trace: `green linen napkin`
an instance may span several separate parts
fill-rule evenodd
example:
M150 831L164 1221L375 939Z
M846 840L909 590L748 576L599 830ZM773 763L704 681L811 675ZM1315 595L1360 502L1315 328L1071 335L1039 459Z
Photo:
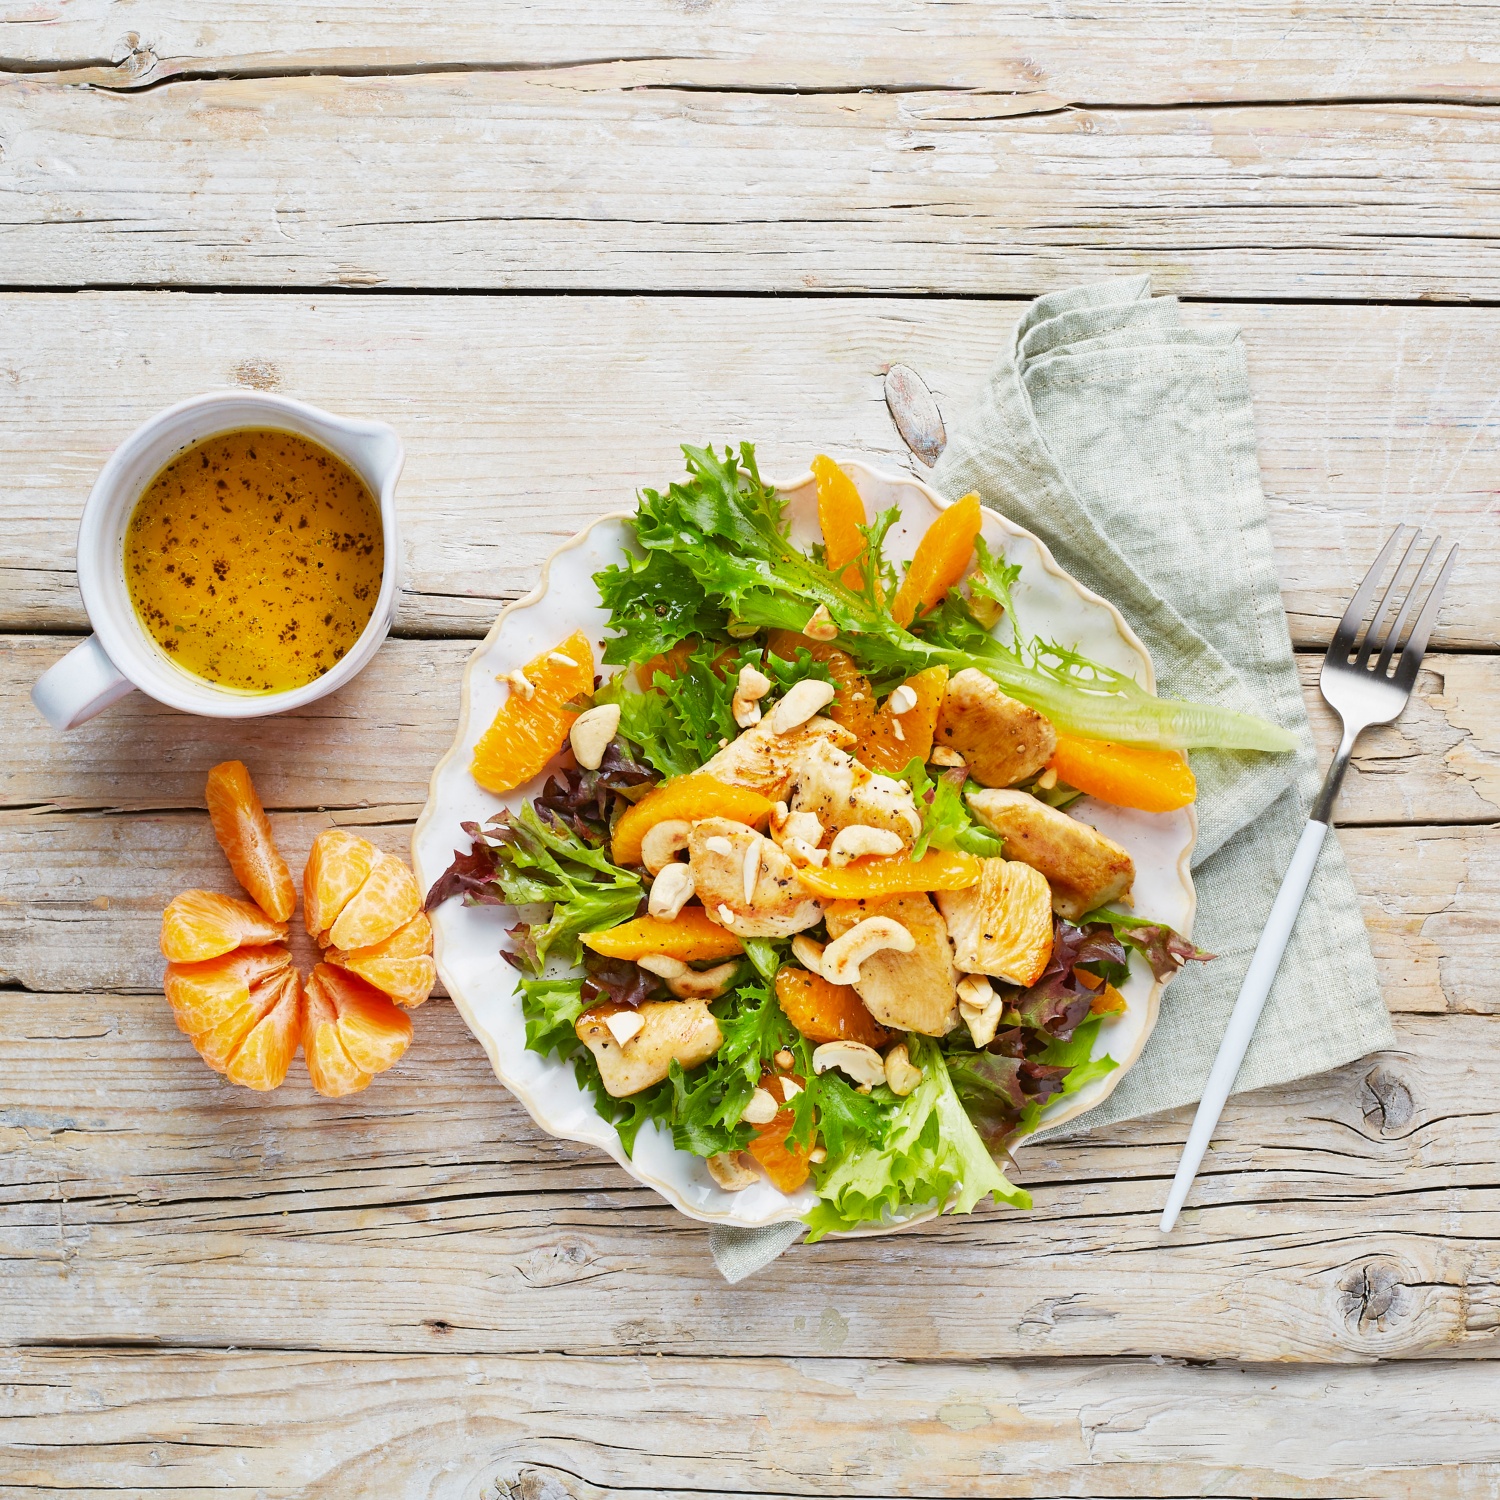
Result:
M1116 604L1143 640L1155 664L1160 692L1260 714L1297 734L1299 750L1286 756L1194 752L1200 831L1192 865L1198 900L1194 939L1218 959L1188 966L1167 988L1156 1028L1140 1058L1103 1105L1052 1134L1069 1135L1197 1101L1247 966L1320 781L1276 575L1256 456L1247 368L1237 328L1186 326L1175 298L1152 298L1144 275L1045 295L1030 305L974 406L960 421L934 472L933 485L950 498L975 490L986 504L1042 537L1072 576ZM1336 838L1327 840L1279 974L1236 1083L1236 1091L1262 1088L1336 1067L1395 1042L1352 883ZM782 1252L797 1237L796 1227L758 1231L713 1230L710 1248L727 1279L739 1280Z

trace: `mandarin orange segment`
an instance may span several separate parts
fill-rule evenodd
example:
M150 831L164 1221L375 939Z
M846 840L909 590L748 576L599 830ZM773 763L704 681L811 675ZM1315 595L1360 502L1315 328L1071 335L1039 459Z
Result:
M634 961L648 954L663 954L688 962L721 960L737 956L744 950L741 941L721 926L713 922L701 906L686 906L676 918L669 921L648 914L602 932L582 935L583 944L601 956Z
M323 830L315 839L305 867L303 880L304 922L309 935L320 941L368 877L381 853L376 845L339 827Z
M513 680L509 694L476 747L471 770L479 785L495 793L509 792L540 773L565 742L575 714L566 704L593 691L594 661L591 645L581 631L576 631L557 646L538 655L521 670L521 680Z
M258 1091L272 1091L283 1083L298 1044L301 1026L301 983L296 971L289 971L268 982L264 989L271 1002L221 1069L231 1081Z
M783 1013L804 1037L817 1044L841 1040L856 1041L875 1048L883 1047L893 1034L875 1020L851 986L834 984L821 976L791 965L784 965L776 974L775 992Z
M326 1097L341 1097L360 1090L369 1084L372 1075L357 1067L349 1057L339 1034L338 1011L325 989L319 972L321 964L309 979L305 989L302 1038L304 1057L314 1089Z
M746 1148L766 1173L773 1184L784 1194L792 1194L802 1187L810 1176L810 1144L799 1146L788 1142L794 1123L794 1110L785 1107L767 1124L756 1129ZM780 1103L785 1099L780 1076L764 1076L760 1084Z
M983 521L978 494L971 493L950 505L935 518L920 541L891 606L891 615L901 626L907 626L920 614L936 606L953 586L961 580L970 563Z
M835 900L864 900L911 892L965 889L977 883L982 872L982 862L978 857L959 851L931 850L916 861L901 856L865 858L841 868L819 868L811 866L798 870L798 879L817 896Z
M357 976L320 962L307 982L309 992L316 988L334 1009L339 1042L348 1059L362 1074L373 1075L389 1068L407 1051L413 1033L411 1020L385 996Z
M174 898L163 913L160 941L162 955L171 963L191 963L214 959L243 945L286 942L289 924L270 920L259 907L250 902L204 890L189 890Z
M830 643L820 642L795 631L779 629L769 632L768 650L785 660L795 661L799 650L807 650L814 660L827 665L838 695L827 711L828 716L862 740L867 736L875 722L875 695L871 686L847 652Z
M659 822L677 819L695 821L717 816L754 826L765 823L773 809L773 802L751 789L727 785L700 771L677 777L658 786L621 816L615 827L612 839L612 859L623 866L641 863L642 842L647 832Z
M270 824L243 762L227 761L212 768L207 778L206 801L214 832L238 881L273 921L288 922L295 907L296 891L289 869L275 846Z
M197 963L169 963L164 976L164 991L180 1030L191 1036L211 1030L249 1002L251 989L291 967L291 955L284 946L244 947L221 957Z
M871 770L895 776L915 757L925 763L930 756L938 718L946 692L948 668L940 666L926 669L910 677L901 685L915 697L912 706L901 712L895 711L894 702L906 700L899 687L888 697L852 754Z
M811 467L816 483L818 515L824 539L826 565L831 572L842 572L841 582L851 590L862 591L864 586L864 569L855 561L865 549L866 541L861 529L867 519L865 506L852 479L836 462L826 455L814 457Z
M432 928L426 914L420 911L411 920L381 942L348 952L330 948L325 954L326 961L357 974L399 1003L413 1009L428 998L436 981L436 969L432 954Z
M1131 746L1059 735L1049 766L1065 784L1111 804L1152 812L1174 811L1190 804L1196 799L1196 781L1186 756L1180 751Z
M339 913L328 933L329 945L348 951L381 942L411 920L422 908L421 894L411 870L398 858L381 850L363 884Z
M697 637L689 637L670 648L667 652L657 654L636 668L637 675L643 689L652 688L656 675L662 675L674 680L686 670L690 659L698 644Z

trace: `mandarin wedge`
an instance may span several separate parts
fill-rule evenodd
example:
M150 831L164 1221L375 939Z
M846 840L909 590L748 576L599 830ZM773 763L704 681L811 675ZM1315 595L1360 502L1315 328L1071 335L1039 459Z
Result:
M608 930L583 935L581 941L588 948L604 957L634 961L650 954L661 954L691 963L732 958L743 952L743 945L738 937L711 919L702 906L690 905L683 908L675 919L669 920L646 914Z
M1059 734L1049 765L1064 783L1108 803L1151 812L1170 812L1191 804L1196 798L1196 781L1185 754L1177 751L1074 738Z
M321 942L327 942L326 935L336 919L367 879L381 852L372 842L340 828L329 828L315 838L305 867L303 881L304 921L308 935Z
M862 528L867 521L865 505L851 477L830 457L820 454L814 458L811 467L815 478L819 521L824 538L825 564L832 573L842 571L841 580L847 587L858 592L864 589L864 569L857 560L865 550L866 542Z
M594 665L592 647L581 631L576 631L553 649L543 652L510 677L510 692L475 749L471 769L476 782L496 794L510 791L539 774L564 745L576 711L567 705L593 691Z
M163 913L160 941L161 953L171 963L194 963L216 958L244 945L284 943L288 935L288 923L271 921L256 904L217 893L196 889L183 892L172 901Z
M229 760L212 768L207 778L206 801L214 832L239 882L268 916L278 922L288 922L295 908L296 890L289 870L275 846L270 824L243 762Z
M375 1073L387 1070L405 1053L413 1034L410 1020L389 999L356 975L320 962L307 981L302 1040L310 1075L316 1090L328 1097L338 1097L366 1087Z
M926 763L931 753L935 731L947 688L948 668L941 666L925 669L910 677L887 697L869 728L851 753L871 770L896 776L914 757ZM910 706L897 710L897 705L909 702Z
M328 933L329 945L346 951L381 942L414 918L422 908L421 894L411 870L396 857L381 851L364 882L338 915Z
M432 929L426 914L419 911L411 920L380 942L346 952L330 948L324 955L326 961L355 973L403 1006L414 1008L427 1000L436 981L436 969L432 954Z
M282 946L244 947L205 962L168 964L164 979L165 995L172 1008L179 1029L190 1036L204 1034L250 1003L251 990L291 968L291 953Z
M256 1010L266 998L270 1003L224 1064L222 1071L231 1081L258 1091L269 1091L278 1088L284 1080L300 1040L301 1024L301 980L295 970L290 970L265 983L257 1000Z
M936 606L965 573L973 556L976 541L982 528L983 520L978 494L970 493L950 505L935 518L922 537L891 606L891 616L902 626L910 625L915 618Z
M853 1041L878 1049L891 1039L892 1033L875 1020L851 985L836 985L823 977L792 965L783 965L775 976L775 993L782 1011L802 1035L816 1044L842 1040Z
M641 801L628 808L616 824L612 836L612 858L616 864L632 865L641 863L643 838L655 824L670 820L696 821L717 816L754 826L762 824L769 818L775 803L750 788L729 785L700 771L673 778L650 791Z
M794 1125L794 1111L789 1107L781 1108L770 1122L757 1128L746 1148L766 1173L775 1187L785 1194L794 1193L804 1185L810 1176L810 1145L794 1145L788 1141ZM762 1076L760 1085L780 1103L784 1103L786 1097L781 1076ZM795 1077L794 1081L800 1088L802 1080Z

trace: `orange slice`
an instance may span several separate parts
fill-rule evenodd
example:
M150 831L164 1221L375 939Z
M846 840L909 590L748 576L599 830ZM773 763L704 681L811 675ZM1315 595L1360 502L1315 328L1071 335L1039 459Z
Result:
M192 1037L218 1026L226 1017L249 1003L251 989L289 969L292 955L282 946L244 947L217 958L197 963L170 963L165 972L164 989L180 1030Z
M543 652L521 669L522 681L513 682L508 696L475 749L471 770L478 784L495 793L510 791L537 775L562 748L576 712L565 705L593 690L594 664L592 649L582 631L577 631L549 651Z
M288 935L288 923L270 921L259 907L249 902L205 890L189 890L175 897L163 913L160 941L162 955L171 963L197 962L213 959L246 944L284 943Z
M916 697L910 708L898 713L892 705L899 688L887 698L859 743L851 753L871 770L892 775L899 773L914 757L926 763L930 755L938 718L945 696L948 677L948 668L940 666L923 670L906 679L902 686Z
M331 828L320 833L313 842L303 876L304 919L307 932L316 940L321 940L369 875L381 853L374 844L343 829Z
M582 935L583 944L603 956L634 961L648 954L664 954L686 962L720 960L736 956L744 950L738 937L712 921L701 906L686 906L671 922L646 914L607 931Z
M413 1009L428 998L437 979L432 952L432 929L426 913L419 911L411 920L380 942L350 951L330 949L325 953L326 961L355 973L402 1005Z
M932 850L915 861L903 857L867 858L841 868L809 867L797 870L799 880L816 895L829 899L863 900L911 892L965 889L978 881L982 871L982 859L964 852Z
M612 859L620 865L640 864L645 833L660 822L677 819L696 821L712 817L721 817L753 826L763 824L769 817L775 804L752 789L728 785L700 771L668 780L627 810L616 823L612 839Z
M851 986L834 984L821 976L791 965L784 965L777 973L775 981L776 996L783 1012L802 1035L817 1044L840 1040L856 1041L875 1048L883 1047L892 1034L875 1020Z
M861 529L867 519L865 506L852 479L836 462L825 454L814 457L811 467L816 481L818 516L824 540L826 566L833 572L843 570L841 581L851 590L862 591L864 587L864 569L855 561L865 549L866 541Z
M810 1177L810 1145L800 1146L788 1144L788 1138L794 1125L794 1111L789 1107L780 1110L770 1122L757 1128L746 1148L763 1169L774 1185L785 1194L795 1193ZM785 1101L781 1076L762 1076L760 1087L767 1089L779 1103Z
M961 580L973 555L976 540L982 527L981 507L977 494L971 493L950 505L933 520L918 545L905 576L891 605L891 616L902 626L908 625L919 615L936 606L953 586Z
M364 882L339 913L328 932L329 945L346 951L379 943L412 920L422 908L421 894L411 870L396 857L381 851Z
M288 868L275 846L270 824L243 762L227 761L212 768L207 778L206 801L214 832L239 882L268 916L279 923L289 921L295 905L296 891Z
M412 1037L411 1021L385 996L354 974L320 962L308 979L301 1040L314 1089L327 1097L339 1097L365 1088L376 1073L386 1070L402 1057Z
M285 1078L299 1041L301 1022L301 984L299 975L293 970L280 975L266 984L256 996L257 1019L222 1068L224 1075L232 1081L258 1091L269 1091L278 1088Z
M1167 812L1185 807L1196 799L1196 781L1186 756L1179 751L1122 745L1110 742L1069 737L1060 734L1049 765L1068 786L1112 804L1153 812Z

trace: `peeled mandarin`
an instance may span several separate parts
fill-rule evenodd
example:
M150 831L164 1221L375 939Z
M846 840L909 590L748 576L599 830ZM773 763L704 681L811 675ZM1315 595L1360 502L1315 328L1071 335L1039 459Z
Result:
M336 919L370 874L381 852L374 844L343 829L331 828L323 831L314 840L304 872L303 884L305 930L316 940L322 940Z
M300 1039L301 1021L301 987L299 975L292 969L262 986L272 1001L224 1064L222 1071L231 1081L259 1091L269 1091L279 1087L285 1078Z
M183 892L170 903L163 914L160 942L162 954L171 962L199 962L221 956L243 945L285 942L288 935L288 923L271 921L254 903L212 892L196 889Z
M746 1148L778 1189L785 1194L794 1193L803 1186L810 1176L810 1145L792 1145L788 1140L794 1125L794 1111L788 1107L780 1110L770 1122L757 1128ZM780 1104L785 1098L780 1076L762 1077L761 1084Z
M891 1039L891 1033L876 1021L852 986L835 984L821 976L791 965L783 965L776 974L775 991L781 1010L803 1036L817 1044L841 1040L855 1041L877 1049Z
M419 911L413 918L381 942L349 951L330 949L325 953L326 961L355 973L404 1006L415 1008L427 999L436 981L435 963L432 957L432 930L426 914Z
M380 851L366 879L337 916L328 932L328 941L331 946L347 951L383 941L418 914L422 904L421 893L410 869L396 857Z
M371 1075L358 1068L350 1059L339 1035L337 1010L325 991L316 970L306 985L302 1039L304 1057L311 1080L317 1092L327 1097L339 1097L364 1089L371 1080Z
M180 1030L191 1036L206 1032L249 1003L251 988L291 967L291 954L281 946L245 947L208 961L167 965L163 986Z
M583 935L581 940L586 947L603 956L634 961L648 954L662 954L688 962L728 959L743 953L743 944L735 935L712 921L702 906L685 906L675 919L668 920L647 914L605 931Z
M699 771L662 783L622 814L612 834L612 857L617 864L640 864L644 837L659 822L678 819L694 821L718 816L753 826L767 821L775 804L754 790L727 784Z
M968 568L983 521L978 494L970 493L947 507L931 523L918 544L890 610L892 617L902 626L910 625L915 618L936 606L954 585L960 581Z
M321 1093L334 1097L366 1087L372 1075L390 1068L405 1052L412 1037L412 1023L389 999L359 977L325 963L318 963L308 981L303 1044L314 1086Z
M240 761L227 761L212 768L207 778L206 801L214 832L238 880L267 915L277 922L289 921L295 905L296 891L289 869L276 848L268 818L255 791L247 767Z

